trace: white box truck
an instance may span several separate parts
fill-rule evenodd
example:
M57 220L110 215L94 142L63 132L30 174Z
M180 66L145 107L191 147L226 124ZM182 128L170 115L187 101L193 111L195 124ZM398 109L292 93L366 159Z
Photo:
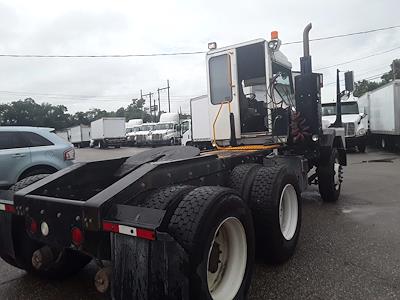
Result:
M367 115L369 127L369 132L371 140L383 149L391 149L400 147L400 80L395 80L359 98L359 105Z
M209 117L209 99L208 95L203 95L191 99L190 102L191 119L191 123L187 125L190 126L190 135L188 131L182 132L182 145L190 145L195 146L201 149L207 149L212 148L211 139L212 141L211 124ZM181 128L186 129L186 125Z
M101 148L106 148L109 146L114 146L115 148L119 148L126 143L126 139L125 134L126 130L125 125L125 118L115 117L105 117L107 118L102 118L95 121L91 122L91 136L92 142L91 144L93 147L97 145Z
M65 129L63 130L59 130L55 132L56 134L57 135L65 140L69 142L70 140L70 134L69 129Z
M83 125L79 125L69 129L70 137L70 142L76 147L81 148L89 146L91 137L90 134L90 126Z

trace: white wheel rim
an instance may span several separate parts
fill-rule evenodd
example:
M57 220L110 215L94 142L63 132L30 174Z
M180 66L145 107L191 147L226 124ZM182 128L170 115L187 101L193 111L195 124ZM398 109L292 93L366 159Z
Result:
M386 147L386 142L384 138L382 138L381 141L381 146L384 150Z
M339 162L337 158L335 159L334 170L334 186L335 190L339 190L341 185L342 179L342 166Z
M215 300L222 300L233 299L240 289L245 274L247 261L247 243L245 230L241 222L236 217L229 217L222 221L215 232L209 251L207 265L207 282L210 295ZM217 255L218 263L215 262L215 255Z
M291 240L295 234L297 228L298 218L298 201L297 194L295 189L292 184L287 184L283 189L281 194L279 208L279 219L281 232L283 236L286 240Z

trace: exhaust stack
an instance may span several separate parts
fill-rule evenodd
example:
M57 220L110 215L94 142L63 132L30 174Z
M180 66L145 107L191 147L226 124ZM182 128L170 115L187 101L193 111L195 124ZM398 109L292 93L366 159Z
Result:
M306 74L311 74L312 72L312 62L310 54L309 39L309 33L312 28L312 23L309 23L305 28L303 32L303 57L300 58L301 70L302 75Z

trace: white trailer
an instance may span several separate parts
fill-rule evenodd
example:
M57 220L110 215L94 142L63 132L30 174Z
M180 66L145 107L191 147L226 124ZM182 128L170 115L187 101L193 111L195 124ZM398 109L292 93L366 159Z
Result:
M400 80L395 80L359 98L359 103L360 107L367 115L369 127L369 133L372 140L380 147L384 149L400 147Z
M79 125L69 129L70 137L70 142L76 147L80 148L89 146L90 140L91 139L90 132L90 126L83 125Z
M121 147L126 142L125 131L126 133L125 122L125 118L115 117L108 117L106 118L102 118L95 121L91 122L91 132L92 146L97 145L101 148L106 148L109 146L113 146L117 148Z
M209 99L208 95L203 95L190 99L191 123L191 133L190 138L182 138L182 145L193 145L202 149L212 148L211 141L211 135L212 137L211 128L211 124L209 116Z

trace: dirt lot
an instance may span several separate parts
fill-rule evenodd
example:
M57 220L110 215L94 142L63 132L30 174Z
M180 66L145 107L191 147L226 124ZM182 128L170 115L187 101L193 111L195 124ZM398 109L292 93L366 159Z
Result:
M297 252L289 262L281 266L274 267L262 265L257 265L248 299L336 299L341 298L364 299L400 299L400 233L400 155L370 150L367 154L349 153L349 165L345 170L345 178L341 200L336 204L328 204L322 203L316 189L312 188L303 195L304 202L302 230ZM93 288L93 279L96 269L94 265L90 265L76 277L62 282L35 278L0 261L0 299L38 299L45 300L56 299L60 300L83 299L105 299ZM105 150L93 149L77 149L77 161L86 161L127 156L145 149L127 148Z

